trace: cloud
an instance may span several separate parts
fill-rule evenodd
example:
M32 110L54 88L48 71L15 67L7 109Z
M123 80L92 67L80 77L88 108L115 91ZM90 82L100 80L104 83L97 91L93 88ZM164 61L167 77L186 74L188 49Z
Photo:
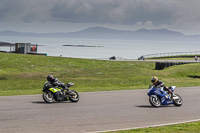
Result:
M173 15L176 11L176 9L173 2L166 2L159 0L151 1L153 0L122 0L124 1L118 0L100 0L102 1L86 0L82 1L78 0L61 0L56 3L50 10L50 14L53 19L58 21L77 22L84 22L103 23L124 24L134 24L138 22L142 22L151 21L155 24L159 24L168 23L173 17Z
M52 6L52 3L54 6L53 0L16 0L1 0L0 3L0 21L5 22L5 21L9 22L14 21L12 22L17 21L32 23L30 22L40 21L49 20L49 11Z
M176 11L176 6L174 6L175 2L166 2L159 0L126 0L120 1L122 0L100 0L102 1L96 0L33 0L0 0L0 17L1 15L0 21L7 21L11 18L15 18L17 20L21 20L25 22L30 22L34 20L41 21L45 19L51 21L61 21L83 23L87 22L92 23L103 23L126 24L134 24L138 22L143 21L141 22L151 21L156 24L160 24L166 22L171 19ZM33 18L31 21L31 17Z
M78 24L82 23L103 24L125 25L155 27L159 27L180 28L178 29L189 28L196 29L200 30L199 23L200 25L200 7L199 9L200 1L198 0L169 0L165 1L161 0L0 0L0 22L35 23L40 23L44 22L46 24L47 22L62 23L73 23Z
M0 3L0 21L9 21L12 19L10 18L15 18L15 16L18 12L22 12L23 8L22 4L21 4L14 0L8 0L10 1L5 0L1 0ZM18 14L17 16L19 16Z

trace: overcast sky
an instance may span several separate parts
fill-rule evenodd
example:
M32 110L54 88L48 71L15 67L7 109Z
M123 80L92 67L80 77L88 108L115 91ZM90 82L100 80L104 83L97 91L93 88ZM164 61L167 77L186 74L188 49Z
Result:
M166 28L175 31L179 31L185 34L200 34L200 0L0 0L0 31L6 30L10 30L30 32L68 32L81 30L89 27L100 26L109 28L118 29L130 30L134 31L141 28L151 29L155 29Z

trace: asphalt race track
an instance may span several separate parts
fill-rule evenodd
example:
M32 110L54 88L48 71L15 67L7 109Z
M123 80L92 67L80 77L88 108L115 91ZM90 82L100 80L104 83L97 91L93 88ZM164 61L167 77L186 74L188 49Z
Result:
M175 107L174 105L166 106L158 108L154 108L149 104L147 94L147 90L114 91L104 92L98 92L80 93L80 101L77 103L64 102L60 103L46 104L43 100L41 95L19 96L0 96L0 133L45 133L49 132L54 133L54 132L63 133L78 133L95 132L112 130L127 129L133 128L150 126L173 123L195 120L200 120L200 87L183 87L175 89L175 93L176 93L182 96L183 100L183 105L180 107Z

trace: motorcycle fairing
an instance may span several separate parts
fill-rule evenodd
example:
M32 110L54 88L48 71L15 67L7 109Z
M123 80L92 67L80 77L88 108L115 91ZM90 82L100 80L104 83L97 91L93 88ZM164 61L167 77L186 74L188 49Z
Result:
M171 89L172 93L176 88L176 86L172 86L168 89Z
M173 102L173 100L170 100L170 98L169 94L168 94L164 91L160 92L162 91L157 89L153 87L151 88L150 88L148 93L149 97L151 95L157 95L160 99L162 105L166 105L174 103ZM173 92L176 87L174 86L173 86L172 85L171 89Z
M49 90L54 93L56 93L58 91L62 91L58 88L50 88Z

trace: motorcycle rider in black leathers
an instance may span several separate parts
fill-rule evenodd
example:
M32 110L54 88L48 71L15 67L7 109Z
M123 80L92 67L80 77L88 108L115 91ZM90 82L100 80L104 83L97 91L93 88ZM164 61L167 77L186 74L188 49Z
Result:
M62 87L62 90L57 92L56 91L56 96L58 101L62 101L64 94L65 93L64 90L68 90L67 91L66 93L71 94L71 91L67 88L65 84L60 81L56 78L53 77L53 75L48 75L47 78L47 82L48 80L52 88L53 87Z
M164 90L169 92L171 95L171 99L173 96L173 92L166 86L164 86L164 81L163 83L160 79L159 81L157 77L153 77L152 76L151 81L155 87L155 88L162 87L163 87ZM163 91L162 89L161 91Z

